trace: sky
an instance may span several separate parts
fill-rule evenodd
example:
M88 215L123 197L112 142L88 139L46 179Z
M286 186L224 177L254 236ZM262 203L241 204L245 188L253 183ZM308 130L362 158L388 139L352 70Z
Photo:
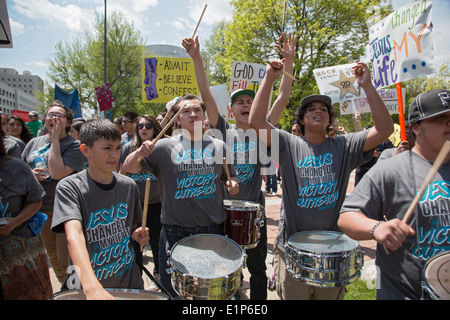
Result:
M54 56L56 44L60 41L66 42L86 30L92 30L96 14L104 15L104 0L6 0L13 39L13 49L0 48L0 67L15 68L21 75L24 70L28 70L46 80L47 64ZM205 5L208 5L197 32L202 42L210 36L213 25L224 19L232 19L231 7L228 0L107 0L107 13L117 10L123 12L128 19L139 29L147 45L158 44L167 44L181 46L181 40L186 37L191 37ZM450 11L450 0L433 0L433 12L435 65L439 66L446 61L450 61L450 42L446 33L450 28L450 22L448 18ZM411 0L394 0L392 6L396 9L408 4Z

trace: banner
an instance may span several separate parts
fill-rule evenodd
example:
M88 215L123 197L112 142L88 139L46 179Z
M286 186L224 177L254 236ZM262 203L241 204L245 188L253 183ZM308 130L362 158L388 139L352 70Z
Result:
M359 98L351 101L346 101L340 102L340 114L345 115L352 114L356 112L365 113L371 113L370 108L367 97L363 98ZM397 89L383 89L381 90L377 90L379 94L386 106L390 114L399 114L398 108L398 104ZM405 98L406 89L402 88L402 94Z
M97 99L99 105L100 111L104 111L110 109L115 106L114 105L114 100L112 94L111 87L109 83L105 83L107 84L104 84L99 87L95 88Z
M25 122L29 122L30 120L28 115L29 113L29 111L25 111L14 109L12 111L12 115L14 115L20 117Z
M0 0L0 48L13 48L12 35L11 31L10 24L7 7L6 2L5 0Z
M166 103L177 97L180 97L186 94L193 94L199 96L199 91L196 80L193 62L191 58L176 58L157 57L153 58L144 58L142 65L143 82L142 89L142 101L145 103Z
M68 108L72 110L74 114L74 118L82 118L82 114L77 89L71 92L67 92L62 89L55 84L55 100L59 100Z
M332 103L337 103L358 98L365 97L364 90L360 90L358 85L352 68L357 64L350 64L314 69L313 71L321 94L331 97Z
M432 66L434 58L432 25L431 22L432 0L416 0L396 10L386 18L379 22L369 29L369 49L370 57L373 67L373 81L375 88L383 88L404 81L433 73Z

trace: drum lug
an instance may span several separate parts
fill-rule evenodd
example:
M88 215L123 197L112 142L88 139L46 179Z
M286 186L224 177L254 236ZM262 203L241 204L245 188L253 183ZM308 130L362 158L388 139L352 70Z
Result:
M254 221L254 225L257 227L258 227L262 228L264 225L264 219L260 218L256 218Z
M228 281L229 277L227 274L225 277L224 275L221 285L225 290L228 290L229 289L228 285Z

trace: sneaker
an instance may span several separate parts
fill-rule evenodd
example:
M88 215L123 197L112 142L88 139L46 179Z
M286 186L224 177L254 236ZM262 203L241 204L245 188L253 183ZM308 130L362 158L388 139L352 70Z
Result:
M276 196L276 192L272 192L272 195L275 196Z

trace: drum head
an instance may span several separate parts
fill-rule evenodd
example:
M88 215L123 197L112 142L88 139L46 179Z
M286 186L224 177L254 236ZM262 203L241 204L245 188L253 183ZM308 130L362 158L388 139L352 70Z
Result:
M168 300L168 296L164 293L151 291L130 289L114 289L106 288L105 290L111 294L116 300ZM82 290L69 290L65 291L62 291L54 294L52 300L86 300L86 297Z
M230 210L244 210L248 211L257 210L260 208L260 204L259 204L255 202L240 200L225 200L223 201L225 209Z
M243 263L243 251L239 245L232 240L222 236L209 234L200 234L191 236L183 239L176 243L172 249L170 256L173 267L181 273L197 278L210 279L226 276L233 273L240 268Z
M288 245L294 248L313 253L328 253L345 252L353 250L359 246L359 242L350 238L343 233L331 231L307 231L305 232L299 232L292 235L288 238Z
M450 300L450 252L444 252L433 257L428 260L425 266L424 271L424 277L427 284L434 293L442 299L446 300Z

